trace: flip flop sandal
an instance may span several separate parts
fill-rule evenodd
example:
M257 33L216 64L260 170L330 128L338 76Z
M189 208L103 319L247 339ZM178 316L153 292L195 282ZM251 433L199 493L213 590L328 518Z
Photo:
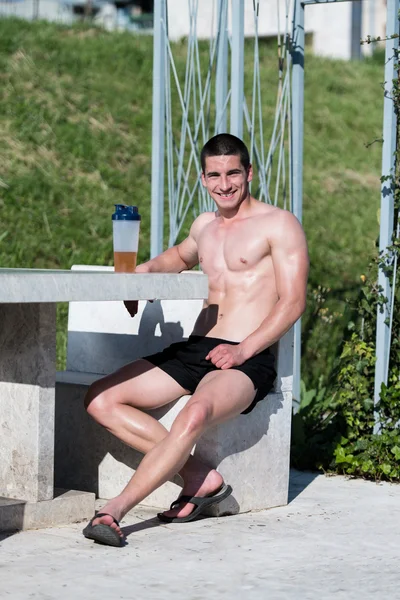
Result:
M107 516L112 516L113 522L119 526L119 522L111 515L107 513L97 513L90 521L86 527L82 531L83 535L87 538L106 545L120 547L124 545L124 538L121 537L116 530L109 525L102 523L96 525L92 525L94 520L100 517Z
M164 515L164 513L158 513L157 516L160 521L167 523L183 523L192 521L199 517L205 508L218 503L227 498L232 492L232 487L228 485L224 485L211 495L204 497L194 497L183 495L176 499L170 506L170 510L179 506L182 502L196 504L194 509L187 517L169 517Z

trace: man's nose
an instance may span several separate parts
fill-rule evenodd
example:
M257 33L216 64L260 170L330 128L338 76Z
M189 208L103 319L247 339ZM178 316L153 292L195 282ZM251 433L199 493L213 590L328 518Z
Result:
M221 190L226 191L224 190L229 190L231 185L227 176L223 175L221 175L220 180L220 186Z

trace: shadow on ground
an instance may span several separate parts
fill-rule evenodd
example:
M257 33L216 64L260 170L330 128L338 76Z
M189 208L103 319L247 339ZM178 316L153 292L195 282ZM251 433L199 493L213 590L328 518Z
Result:
M290 472L289 485L288 502L289 504L309 486L315 478L321 474L318 472L305 472L299 471L292 469Z
M19 533L18 529L14 531L0 532L0 543L10 537L15 535Z

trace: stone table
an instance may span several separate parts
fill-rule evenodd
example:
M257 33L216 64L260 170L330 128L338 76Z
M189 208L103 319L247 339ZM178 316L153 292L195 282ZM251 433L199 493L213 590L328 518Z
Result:
M55 498L53 483L54 453L54 419L56 364L56 302L167 299L186 299L207 298L208 280L203 273L157 274L125 274L110 272L24 269L0 269L0 421L1 433L0 458L0 529L10 529L10 518L15 524L15 528L29 527L85 518L94 511L94 494L69 492Z

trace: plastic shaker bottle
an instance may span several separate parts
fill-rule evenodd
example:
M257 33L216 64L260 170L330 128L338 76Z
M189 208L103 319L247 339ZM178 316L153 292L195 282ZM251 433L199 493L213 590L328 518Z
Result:
M141 218L139 214L137 206L130 206L115 204L115 211L112 216L113 226L114 272L134 272L136 267L139 237L140 223Z

